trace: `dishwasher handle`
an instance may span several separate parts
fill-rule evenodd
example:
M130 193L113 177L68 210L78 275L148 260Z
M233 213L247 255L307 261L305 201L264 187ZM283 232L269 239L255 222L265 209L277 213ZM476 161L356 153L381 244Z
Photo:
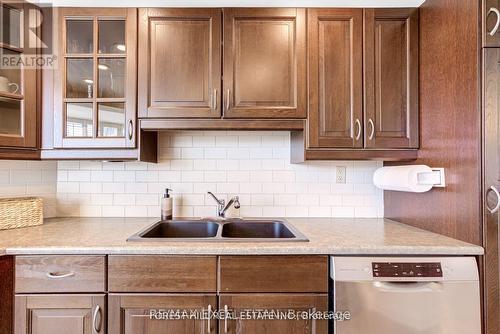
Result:
M386 292L403 292L414 293L436 291L442 291L442 283L437 281L382 281L374 281L373 286L379 290Z

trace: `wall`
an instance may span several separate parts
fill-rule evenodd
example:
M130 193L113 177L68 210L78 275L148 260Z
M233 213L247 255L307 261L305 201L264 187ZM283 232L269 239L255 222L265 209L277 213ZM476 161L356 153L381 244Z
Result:
M0 197L41 196L44 201L44 217L54 217L56 214L56 189L57 167L57 162L49 161L18 161L0 160Z
M241 209L239 213L243 216L347 217L383 217L383 193L372 185L372 173L382 164L378 162L311 162L304 164L289 164L289 132L266 132L184 131L162 133L159 142L159 164L127 162L58 161L57 199L59 216L159 216L159 200L165 187L173 188L176 199L174 213L178 216L214 216L216 204L205 192L212 191L223 198L236 194L240 195ZM346 184L336 183L336 166L346 166Z
M445 167L447 188L434 189L427 193L421 194L386 192L384 201L386 217L421 228L480 245L481 241L481 130L479 58L479 43L480 39L479 18L480 1L472 0L427 0L420 9L420 72L419 76L420 94L420 146L418 163L426 164L433 167Z

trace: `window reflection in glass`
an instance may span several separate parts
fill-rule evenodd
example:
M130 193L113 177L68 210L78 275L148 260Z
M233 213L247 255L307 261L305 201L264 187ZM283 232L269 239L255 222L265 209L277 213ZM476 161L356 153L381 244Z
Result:
M125 39L125 20L99 20L98 25L98 33L99 39L98 46L99 44L98 52L102 54L123 54L126 52Z
M98 137L125 137L125 103L98 103Z
M99 83L98 90L98 97L103 98L123 98L125 89L124 90L125 80L125 66L126 62L124 58L120 58L116 59L108 58L110 59L100 59L98 66Z
M94 83L93 78L93 60L91 59L81 58L83 59L67 59L67 70L66 77L67 75L66 88L66 98L93 98L93 87Z
M93 103L66 103L66 137L93 137Z
M2 12L0 16L2 29L1 32L2 35L1 40L4 44L19 48L22 47L22 11L4 5L0 7Z
M86 54L93 53L93 20L66 20L66 52L69 54Z

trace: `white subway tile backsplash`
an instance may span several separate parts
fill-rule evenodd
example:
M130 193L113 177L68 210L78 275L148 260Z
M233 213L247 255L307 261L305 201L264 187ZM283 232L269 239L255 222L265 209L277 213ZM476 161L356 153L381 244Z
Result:
M316 161L299 164L289 164L289 133L278 131L174 131L160 134L159 164L136 162L72 162L62 161L57 163L57 174L50 174L50 165L37 168L48 171L47 177L43 172L34 178L42 183L57 180L58 204L57 209L59 214L118 216L136 217L141 216L158 217L160 213L160 199L166 187L173 189L174 203L174 214L178 216L214 216L216 206L212 198L205 195L208 190L227 200L232 195L240 195L241 208L239 212L242 216L263 217L383 217L383 192L373 187L372 176L375 169L381 166L381 162ZM26 162L11 162L9 166L0 163L0 183L10 183L12 165L18 173L30 168ZM336 166L346 167L346 183L336 183ZM17 193L25 193L28 187L21 185ZM41 186L38 190L50 192L52 188ZM10 170L7 177L2 170ZM38 191L34 185L31 190Z

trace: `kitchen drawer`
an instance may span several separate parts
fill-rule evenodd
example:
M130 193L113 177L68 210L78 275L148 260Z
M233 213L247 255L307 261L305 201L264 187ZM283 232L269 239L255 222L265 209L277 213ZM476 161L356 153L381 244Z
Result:
M219 260L219 288L220 292L224 293L235 292L281 292L324 293L328 291L328 260L327 256L221 256Z
M109 256L108 261L108 286L110 292L216 292L216 267L217 261L215 256Z
M103 292L106 290L105 281L105 256L57 256L17 256L15 262L15 289L16 293L78 292Z

